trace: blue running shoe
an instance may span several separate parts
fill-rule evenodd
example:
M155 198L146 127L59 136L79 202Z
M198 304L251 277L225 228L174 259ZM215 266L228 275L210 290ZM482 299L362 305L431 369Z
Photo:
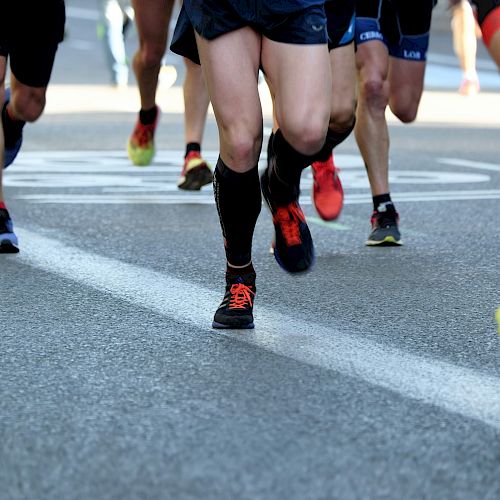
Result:
M13 230L13 224L11 219L7 210L3 208L0 208L0 253L19 253L18 243L18 239Z
M22 143L23 138L22 135L22 130L21 135L14 145L12 146L5 145L4 158L4 169L11 165L17 156L20 150ZM10 99L10 88L5 89L5 101L4 106L2 112L2 116L5 111L5 109ZM4 135L5 137L5 130Z

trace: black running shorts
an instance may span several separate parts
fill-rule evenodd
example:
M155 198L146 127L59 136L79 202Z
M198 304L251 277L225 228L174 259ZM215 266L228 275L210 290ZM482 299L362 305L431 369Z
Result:
M408 60L425 61L429 42L429 32L431 24L432 10L438 0L361 0L356 3L356 41L357 45L376 40L380 41L386 45L391 56Z
M325 11L327 19L328 45L330 50L350 44L354 41L355 31L355 0L326 0L325 5Z
M65 7L63 0L9 0L2 8L0 19L0 55L10 58L10 68L15 77L23 84L35 87L44 87L48 84L52 70L56 51L59 43L64 39Z
M199 61L193 29L202 37L211 40L225 34L247 26L273 41L294 44L323 44L327 43L326 17L322 1L314 0L248 0L244 1L204 0L184 0L183 4L172 39L171 50L198 63Z

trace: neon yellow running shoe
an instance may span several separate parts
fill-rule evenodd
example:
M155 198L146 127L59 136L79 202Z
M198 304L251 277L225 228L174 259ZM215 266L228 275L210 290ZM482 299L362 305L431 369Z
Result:
M158 106L155 107L157 111L155 121L151 124L145 125L141 123L139 117L136 123L135 127L127 143L127 149L128 155L133 164L137 166L145 166L150 165L154 157L155 152L154 135L160 115L160 110Z

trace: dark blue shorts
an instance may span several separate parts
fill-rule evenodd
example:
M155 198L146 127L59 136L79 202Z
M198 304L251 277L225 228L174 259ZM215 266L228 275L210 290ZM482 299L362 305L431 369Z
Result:
M63 0L17 0L5 2L0 17L0 56L10 57L10 68L15 77L24 84L33 87L46 87L49 82L58 45L64 37L65 15L65 6Z
M355 33L355 0L327 0L325 3L325 11L327 19L328 45L330 50L350 44L354 41Z
M199 59L194 32L195 31L204 39L212 40L222 35L248 26L269 39L277 42L302 45L313 44L327 44L328 38L326 26L327 22L323 2L316 0L276 0L272 1L258 0L237 1L209 0L184 0L172 39L171 50L198 63Z
M383 42L387 47L391 56L408 60L425 61L429 42L429 33L431 22L432 10L437 0L363 0L356 3L356 41L357 45L375 40Z

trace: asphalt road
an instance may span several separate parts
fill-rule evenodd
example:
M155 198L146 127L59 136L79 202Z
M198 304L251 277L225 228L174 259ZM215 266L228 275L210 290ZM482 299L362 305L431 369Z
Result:
M222 332L210 329L212 315L223 294L224 254L210 186L197 193L180 193L175 186L182 160L183 134L179 83L182 79L182 60L168 56L180 75L173 88L160 90L159 100L164 112L157 136L158 153L153 167L140 169L130 166L123 147L136 119L137 91L116 92L107 87L108 75L95 30L95 9L82 0L69 2L68 39L60 48L46 115L37 123L26 128L24 150L5 176L7 201L20 239L21 254L1 257L0 424L0 499L421 499L495 499L500 497L500 341L494 316L500 304L500 142L499 99L500 79L481 49L480 62L485 91L472 100L456 96L457 70L448 33L435 32L420 123L411 127L391 123L391 180L406 246L373 250L363 245L369 231L370 197L362 162L352 137L338 149L337 160L346 192L346 205L338 223L323 224L310 203L311 172L303 173L303 200L318 254L314 270L303 277L283 274L268 251L273 226L264 208L256 228L254 258L258 275L254 331ZM212 114L208 119L204 148L212 163L217 156L217 132Z

